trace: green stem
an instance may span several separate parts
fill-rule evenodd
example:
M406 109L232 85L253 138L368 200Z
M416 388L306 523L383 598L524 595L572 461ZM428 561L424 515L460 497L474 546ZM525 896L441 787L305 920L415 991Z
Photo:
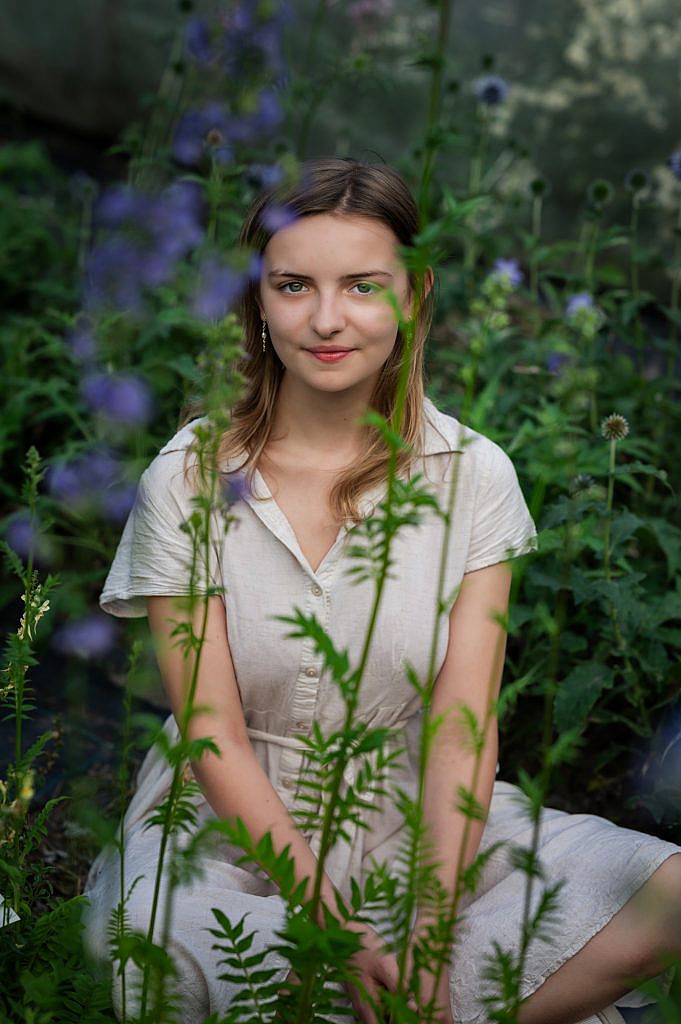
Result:
M327 9L327 0L318 0L308 39L304 60L302 66L306 71L310 80L309 101L301 122L296 149L300 159L305 159L309 135L314 116L319 107L321 101L320 90L312 88L311 73L317 63L316 59L317 55L319 38Z
M609 462L608 481L606 505L606 514L604 526L604 572L606 580L610 583L611 577L611 546L610 542L612 514L614 491L614 480L617 440L611 439L609 443Z
M537 247L541 237L543 201L542 196L538 195L533 197L532 208L532 234L534 246ZM533 300L537 302L538 296L539 261L536 257L536 247L530 265L530 290Z
M599 234L599 225L595 220L587 239L586 245L585 262L585 269L584 274L586 287L589 292L593 291L594 268Z
M150 167L161 146L166 142L178 108L183 88L183 77L178 71L183 57L185 25L187 15L183 14L174 35L169 57L161 76L147 133L138 156L131 158L128 173L128 180L131 185L142 188L151 183Z
M670 301L670 308L673 314L677 314L679 310L679 303L681 288L681 197L680 195L676 226L676 234L672 267L672 277ZM670 319L668 366L667 371L669 378L673 379L675 371L677 355L676 348L676 342L678 335L678 326L674 319Z
M451 0L439 0L439 17L436 49L433 58L429 97L424 150L424 159L418 196L418 203L421 225L425 223L428 212L428 194L439 143L436 132L441 116L443 87L442 89L451 16Z
M353 752L344 745L335 761L322 823L316 869L310 906L311 920L320 921L321 896L327 856L331 848L335 813L346 767ZM370 653L389 567L391 544L395 534L394 530L387 530L381 558L372 607L355 676L353 689L347 699L343 733L347 734L352 724L358 703L361 685ZM414 335L414 326L417 322L423 281L418 280L415 287L416 301L412 316L404 332L404 350L402 357L391 426L398 434L402 428ZM314 964L301 979L300 991L295 1024L308 1024L312 1011L312 995L315 978ZM385 512L386 523L390 523L398 464L398 446L391 442L389 450Z
M194 713L194 704L201 659L207 629L209 594L199 595L196 589L197 567L200 546L206 575L204 579L209 580L210 529L211 510L214 506L217 492L217 472L210 471L210 506L205 510L200 534L193 543L189 601L190 615L193 624L193 612L200 598L202 602L202 613L200 630L198 635L191 631L189 651L195 653L186 697L178 725L181 744L187 741L189 727ZM183 787L183 763L178 760L174 767L159 851L147 938L152 943L160 900L160 892L168 848L170 843L170 878L165 895L162 945L166 946L169 939L173 899L176 882L175 873L172 866L173 856L174 831L171 824L176 806ZM155 985L154 1018L161 1012L165 977L161 972ZM144 971L140 1016L144 1018L149 993L150 973L147 964ZM197 471L200 479L205 479L205 451L199 450ZM212 438L211 467L216 465L217 438Z
M488 117L487 108L483 103L478 104L479 128L476 147L471 160L469 175L468 193L471 198L479 195L481 191L484 162L488 136ZM477 244L474 237L474 226L472 225L466 233L464 259L464 270L470 274L474 270L477 259ZM472 213L471 219L475 219L475 213Z
M430 715L432 696L435 683L435 673L438 644L442 618L449 613L446 603L445 585L450 549L450 539L453 526L454 509L460 470L460 458L456 459L449 485L444 520L445 524L439 562L435 617L431 637L426 679L424 687L424 717L420 738L418 786L416 800L419 818L413 831L408 856L408 870L404 917L407 923L407 933L398 957L400 989L404 986L407 963L409 953L410 925L413 913L416 908L417 897L415 881L422 855L422 824L425 793L427 760L430 748L432 726ZM441 973L442 963L438 962L438 969ZM439 978L439 972L435 979L436 985ZM459 439L463 431L460 427Z

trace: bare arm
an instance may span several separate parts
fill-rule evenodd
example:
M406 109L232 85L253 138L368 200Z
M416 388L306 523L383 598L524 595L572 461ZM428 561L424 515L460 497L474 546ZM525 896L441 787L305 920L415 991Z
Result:
M200 659L194 706L199 710L190 720L189 739L212 737L220 754L207 752L191 766L211 808L220 819L241 819L255 843L269 831L277 854L288 845L295 864L296 883L307 879L307 896L311 898L317 865L316 858L262 768L250 744L229 647L224 606L220 597L209 597L206 633ZM147 599L149 622L155 640L161 673L175 718L180 722L187 695L187 683L192 665L171 633L182 616L173 597L152 597ZM363 949L355 958L360 979L367 990L375 993L378 986L394 987L397 975L397 966L392 956L385 954L381 939L367 926L352 925L360 933ZM376 1024L375 1015L353 987L349 989L352 1002L364 1024ZM322 901L336 913L335 889L325 874L322 887ZM194 632L200 635L203 607L201 603L195 613Z
M308 896L312 891L312 883L316 870L316 859L256 757L248 736L228 642L224 606L220 597L210 597L205 638L201 653L194 706L198 709L190 721L189 738L211 737L219 748L219 756L208 751L191 767L216 817L227 819L241 818L255 843L270 831L277 852L289 844L295 861L297 882L309 878ZM165 688L176 720L180 722L187 696L186 692L191 663L170 633L183 615L172 597L149 597L147 601L148 614ZM325 878L322 897L335 908L332 882ZM200 604L195 613L194 632L199 633L203 608Z
M488 713L492 703L497 699L501 680L506 636L496 617L506 615L511 576L510 568L505 562L469 573L464 577L458 597L450 615L450 629L447 653L433 691L432 714L445 717L434 738L426 770L424 810L438 876L449 895L450 901L454 899L459 873L475 858L484 827L484 821L469 819L457 809L459 785L473 791L476 800L486 815L489 808L496 770L498 743L496 719ZM476 771L476 757L460 712L462 704L473 710L480 728L488 720L483 752ZM447 971L443 971L435 994L442 1009L441 1021L450 1022ZM429 912L420 909L415 927L415 935L429 924Z

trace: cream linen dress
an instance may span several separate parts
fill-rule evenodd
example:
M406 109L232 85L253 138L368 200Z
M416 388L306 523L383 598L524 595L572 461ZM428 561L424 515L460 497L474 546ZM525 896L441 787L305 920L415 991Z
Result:
M286 638L287 626L275 618L298 609L315 614L338 648L347 650L356 665L374 586L351 580L348 531L344 528L316 571L310 567L286 518L256 472L253 492L231 507L235 520L227 530L216 528L211 551L211 582L224 587L228 636L247 727L256 754L285 805L295 811L303 753L301 738L316 720L325 731L340 727L345 709L310 640ZM601 929L666 858L680 851L676 846L645 834L620 828L600 817L544 809L540 853L547 885L563 880L558 928L530 945L521 992L528 995ZM396 744L408 747L395 779L404 789L415 783L420 701L404 675L407 660L425 678L434 617L443 523L429 510L418 526L405 527L395 541L394 558L361 691L360 714L367 724L394 728ZM499 446L427 404L423 451L413 470L423 473L444 508L451 474L459 468L445 592L452 594L464 574L534 549L537 537L511 462ZM247 927L258 932L255 948L268 948L283 922L283 903L273 884L257 870L234 864L239 853L226 845L202 857L202 876L176 892L169 947L179 970L184 1022L200 1022L209 1012L225 1012L234 990L219 979L211 907L220 907L234 922L248 913ZM116 616L144 616L146 596L187 594L190 540L180 527L193 510L183 467L194 423L180 430L146 470L101 597L101 607ZM526 879L510 862L511 847L531 845L531 828L516 786L497 780L480 849L503 839L507 844L492 855L457 932L451 974L453 1008L457 1024L481 1024L485 1021L483 968L496 943L507 950L518 950ZM147 754L125 819L127 883L139 878L127 908L132 928L147 931L160 828L145 828L146 820L167 793L171 772L156 747ZM360 882L373 860L392 863L401 837L402 819L390 800L384 799L365 824L332 850L326 869L332 881L347 896L351 876ZM116 852L105 850L93 865L88 882L87 943L97 958L110 963L105 940L108 919L119 898L119 866ZM447 639L446 619L438 640L437 666L444 661ZM364 498L362 513L367 516L382 495L377 491ZM196 797L200 822L213 814L203 797ZM634 992L618 1002L638 1006L647 999ZM164 727L174 736L178 735L172 716ZM319 837L307 833L314 851Z

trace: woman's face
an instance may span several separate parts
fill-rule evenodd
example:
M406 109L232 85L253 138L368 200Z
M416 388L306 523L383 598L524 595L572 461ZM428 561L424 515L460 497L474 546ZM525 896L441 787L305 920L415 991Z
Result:
M303 217L274 235L264 251L260 288L260 313L267 321L271 342L289 377L307 388L330 393L356 389L368 400L381 369L393 349L397 333L396 315L384 292L389 288L397 297L405 319L409 314L410 289L406 270L398 259L398 240L390 228L378 219L356 215L319 214Z

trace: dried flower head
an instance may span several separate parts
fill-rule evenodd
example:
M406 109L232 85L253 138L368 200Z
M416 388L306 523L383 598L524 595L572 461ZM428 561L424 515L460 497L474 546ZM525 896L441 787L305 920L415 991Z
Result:
M611 413L602 420L601 427L601 433L604 438L609 441L620 441L627 437L629 433L629 425L625 417L618 413Z
M475 96L480 102L486 105L491 106L502 104L506 99L508 94L509 88L507 81L499 75L491 74L488 74L477 77L472 84L472 89Z
M605 179L597 179L588 186L587 193L589 201L594 206L599 208L611 202L615 195L615 191L611 183Z
M650 177L644 170L636 168L628 172L625 178L625 186L627 190L635 194L645 190L650 186Z

